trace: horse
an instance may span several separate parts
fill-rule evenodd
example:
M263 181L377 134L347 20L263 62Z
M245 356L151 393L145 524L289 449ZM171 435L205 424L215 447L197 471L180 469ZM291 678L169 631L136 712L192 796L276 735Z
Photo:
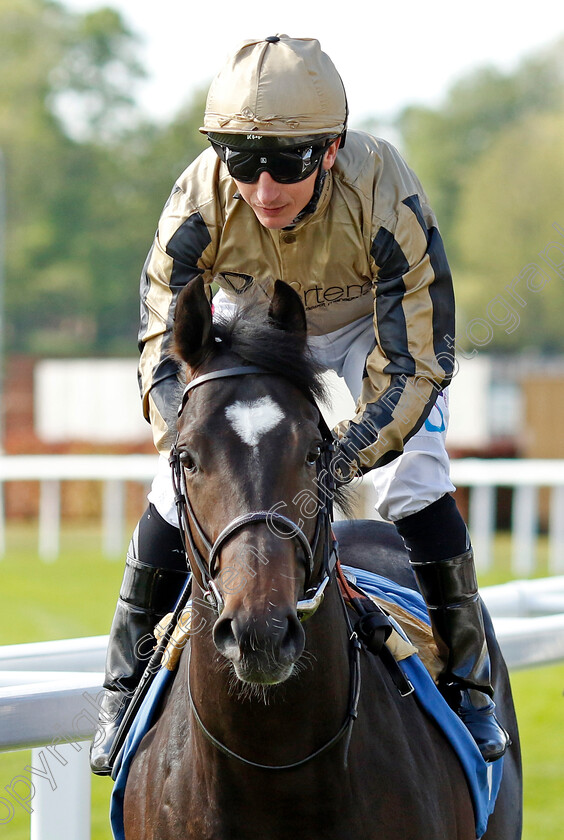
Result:
M416 585L403 545L392 525L373 521L328 521L329 495L346 506L346 492L334 486L330 494L319 477L329 437L317 404L324 397L320 371L307 352L305 312L296 292L278 280L269 307L243 310L230 323L216 324L201 280L194 280L179 294L174 331L177 352L185 364L187 385L182 397L175 448L184 534L193 575L192 605L199 604L192 633L154 721L132 760L124 795L125 840L283 840L295 836L327 840L475 840L474 810L459 759L447 739L408 691L399 691L390 666L360 643L336 578L335 539L343 564L376 571L414 589ZM490 818L484 840L518 840L521 836L521 776L518 733L507 672L489 618L485 615L499 715L512 737L495 811Z

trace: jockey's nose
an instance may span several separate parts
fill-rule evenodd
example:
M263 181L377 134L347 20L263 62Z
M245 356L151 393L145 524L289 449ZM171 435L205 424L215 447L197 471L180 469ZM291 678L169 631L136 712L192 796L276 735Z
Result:
M256 192L257 198L261 205L267 207L275 202L278 198L280 194L280 185L272 177L268 172L264 171L259 176L257 183Z

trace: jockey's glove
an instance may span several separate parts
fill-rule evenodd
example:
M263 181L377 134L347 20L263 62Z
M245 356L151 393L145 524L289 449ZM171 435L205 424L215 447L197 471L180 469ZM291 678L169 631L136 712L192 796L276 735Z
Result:
M340 484L346 484L353 480L353 478L361 473L357 450L353 443L349 440L345 436L337 440L335 446L335 452L331 461L331 472L336 481Z
M382 449L380 438L378 407L373 404L367 404L362 415L358 420L344 421L339 424L334 431L337 436L336 453L333 460L334 466L333 473L336 480L342 483L347 483L357 476L364 474L374 468L385 453Z

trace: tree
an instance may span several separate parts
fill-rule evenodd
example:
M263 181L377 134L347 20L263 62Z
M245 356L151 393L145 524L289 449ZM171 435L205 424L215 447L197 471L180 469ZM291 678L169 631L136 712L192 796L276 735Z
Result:
M139 312L138 281L145 258L153 239L160 213L176 179L185 168L208 143L198 131L203 111L202 95L197 93L192 104L167 126L143 125L102 157L96 181L90 183L88 198L88 229L80 244L83 263L88 266L91 289L90 312L94 315L95 329L92 344L108 353L135 354Z
M6 162L8 206L6 284L6 344L9 351L55 354L134 353L138 316L138 277L161 210L175 177L206 143L197 131L202 111L201 94L195 107L186 109L170 126L159 127L145 122L133 96L142 72L136 55L137 41L114 10L104 9L79 16L48 0L3 0L0 10L0 144Z
M136 55L138 39L124 24L119 14L110 8L102 8L86 15L67 17L67 25L63 33L63 56L50 74L50 90L45 104L59 117L67 134L75 139L111 143L131 131L131 122L138 123L137 107L133 93L145 73Z
M495 349L522 349L531 347L548 351L564 350L562 323L564 303L564 208L562 201L564 190L564 109L558 113L531 115L505 128L480 158L469 168L460 184L460 201L452 235L457 247L459 310L467 344L473 337ZM473 330L468 335L468 325L476 319Z
M454 84L441 108L407 108L399 118L406 156L419 175L436 211L454 273L458 304L459 345L500 350L530 348L564 351L564 339L559 322L564 300L561 290L564 267L564 237L556 225L564 226L560 210L564 179L564 39L522 62L515 70L507 74L486 66ZM555 265L561 255L563 266Z
M400 114L398 122L407 159L419 175L437 213L442 232L448 245L451 258L456 257L455 246L450 234L456 219L461 184L466 182L468 172L479 157L486 154L498 135L504 128L530 115L554 111L564 108L564 39L523 61L514 72L504 73L492 67L480 68L459 81L448 92L445 102L438 108L409 107Z
M107 51L93 49L93 44L113 43L121 26L115 13L73 16L57 4L40 0L4 0L0 13L0 67L3 83L0 93L0 143L7 164L7 233L6 302L7 344L9 349L57 352L88 347L96 331L89 309L91 286L88 266L83 263L81 243L89 232L89 184L96 183L103 154L93 146L78 143L67 135L53 107L64 90L60 69L83 45L83 52L99 62L98 76L111 64ZM98 98L111 115L122 100L115 87L107 86ZM88 78L86 59L82 63L85 80L77 94L88 95L89 84L97 86L94 69ZM125 90L130 87L125 70L120 76ZM76 81L69 76L68 92L77 89ZM114 56L113 67L119 62L119 57Z

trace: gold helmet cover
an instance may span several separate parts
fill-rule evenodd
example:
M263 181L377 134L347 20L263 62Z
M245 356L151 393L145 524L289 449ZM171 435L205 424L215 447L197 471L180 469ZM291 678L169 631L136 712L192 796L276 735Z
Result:
M249 140L273 137L298 138L333 135L340 136L346 130L347 112L346 96L342 81L332 61L321 49L319 42L314 39L294 39L283 34L260 40L247 40L231 57L212 83L208 94L203 125L200 132L227 135L250 135Z

